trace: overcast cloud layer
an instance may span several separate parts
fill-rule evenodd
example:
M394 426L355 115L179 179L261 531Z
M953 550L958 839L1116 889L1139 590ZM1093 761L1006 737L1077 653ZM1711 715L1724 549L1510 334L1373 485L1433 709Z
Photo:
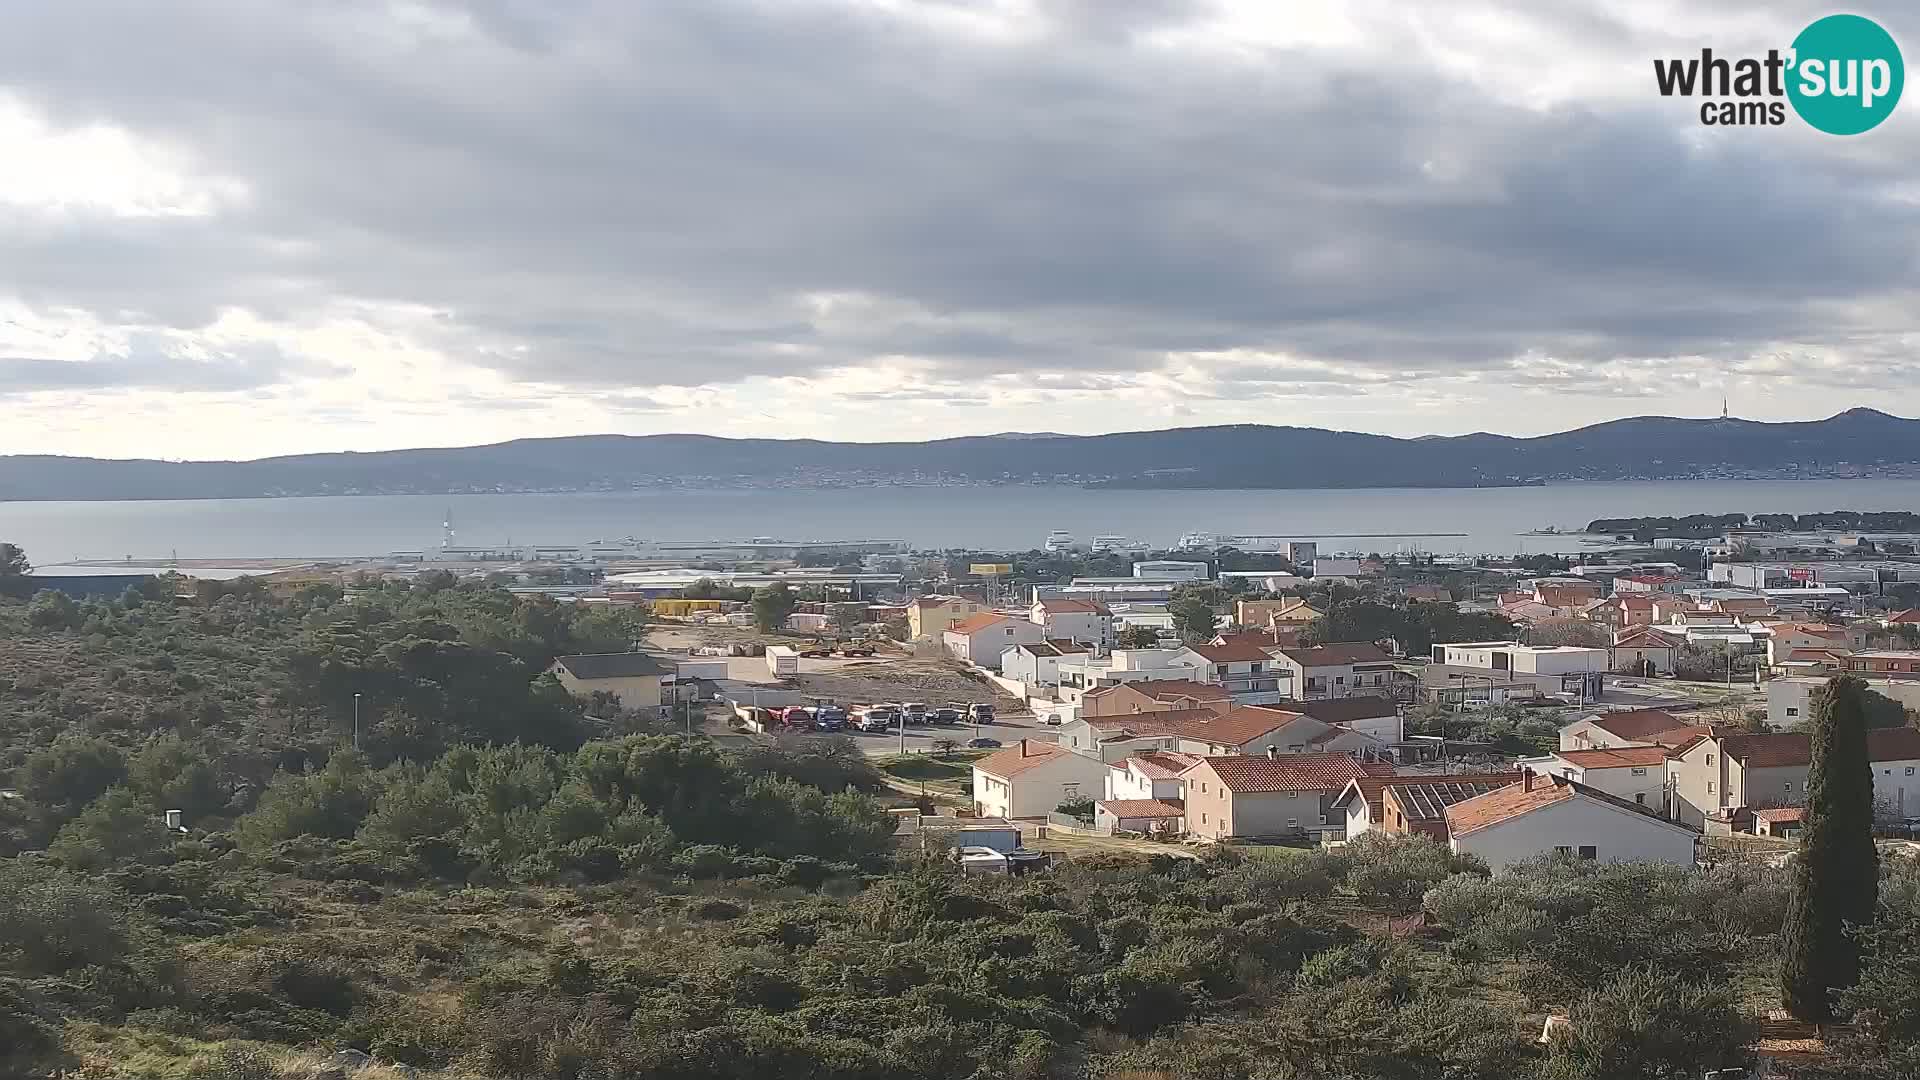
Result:
M195 457L482 442L533 435L676 431L890 440L1020 429L1088 432L1209 423L1287 423L1405 434L1483 430L1530 434L1631 414L1709 415L1805 419L1861 404L1920 415L1915 254L1920 251L1920 99L1867 136L1834 139L1800 126L1719 129L1653 89L1652 57L1783 48L1825 5L1448 3L1150 0L604 0L305 4L65 0L8 7L0 47L0 451ZM1920 63L1920 19L1902 6L1857 9L1880 19Z

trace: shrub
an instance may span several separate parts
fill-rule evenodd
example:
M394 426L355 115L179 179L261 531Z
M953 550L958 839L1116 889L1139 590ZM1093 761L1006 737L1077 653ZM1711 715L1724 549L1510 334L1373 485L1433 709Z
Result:
M1585 995L1569 1010L1569 1027L1553 1041L1543 1076L1547 1080L1613 1080L1620 1077L1695 1077L1705 1070L1739 1065L1758 1030L1752 1020L1736 1008L1734 995L1726 988L1702 986L1645 967L1624 969Z
M1483 864L1473 857L1456 855L1444 845L1421 836L1393 837L1370 831L1346 845L1342 851L1348 868L1347 883L1363 901L1400 910L1414 910L1428 890L1457 872L1486 872Z

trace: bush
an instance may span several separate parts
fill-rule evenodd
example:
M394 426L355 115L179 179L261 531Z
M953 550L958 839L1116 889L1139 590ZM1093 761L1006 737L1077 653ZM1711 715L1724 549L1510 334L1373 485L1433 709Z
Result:
M1725 988L1702 986L1647 968L1629 968L1587 993L1569 1011L1569 1027L1552 1042L1542 1080L1615 1080L1622 1077L1696 1077L1706 1070L1740 1065L1758 1030L1753 1020L1737 1009L1733 994Z
M89 965L104 965L116 962L128 954L130 921L124 897L95 880L49 867L11 860L0 863L0 954L12 955L19 971L29 975L56 975Z
M1487 873L1484 864L1474 857L1456 855L1444 845L1422 836L1392 837L1369 831L1341 849L1347 868L1347 882L1362 901L1399 910L1414 910L1428 890L1456 873Z
M156 811L127 788L115 787L108 791L60 829L48 849L67 866L98 873L117 863L147 858L171 846L173 837Z

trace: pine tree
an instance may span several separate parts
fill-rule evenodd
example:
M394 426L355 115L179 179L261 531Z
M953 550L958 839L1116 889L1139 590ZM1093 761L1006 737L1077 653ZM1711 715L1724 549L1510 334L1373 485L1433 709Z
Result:
M1859 944L1845 932L1848 925L1870 922L1877 904L1878 858L1872 835L1873 777L1866 744L1866 684L1857 677L1842 675L1831 680L1814 702L1806 812L1801 850L1794 864L1794 884L1783 933L1782 989L1784 1006L1795 1016L1813 1022L1832 1018L1833 992L1851 986L1859 976Z

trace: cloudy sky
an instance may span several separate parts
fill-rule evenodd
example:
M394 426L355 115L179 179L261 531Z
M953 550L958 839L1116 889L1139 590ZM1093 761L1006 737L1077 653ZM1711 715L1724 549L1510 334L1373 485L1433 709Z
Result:
M1544 432L1623 415L1734 413L1760 419L1805 419L1862 404L1919 415L1920 101L1905 103L1881 129L1849 140L1787 127L1703 128L1693 105L1654 92L1652 57L1781 49L1828 5L1610 0L1585 4L1152 0L333 0L327 3L63 0L10 6L0 41L0 451L193 458L474 443L538 435L683 431L879 440L1016 430L1090 432L1247 421L1399 433ZM1920 16L1885 3L1859 9L1920 50Z

